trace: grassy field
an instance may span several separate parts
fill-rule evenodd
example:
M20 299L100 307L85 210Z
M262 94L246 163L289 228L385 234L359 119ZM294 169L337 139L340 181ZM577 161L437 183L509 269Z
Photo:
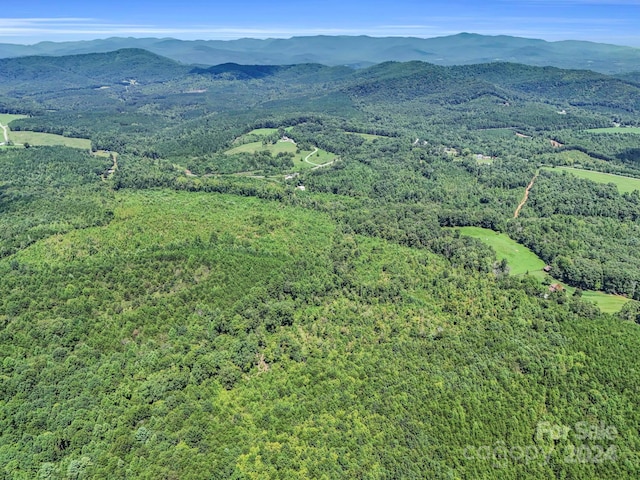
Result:
M476 238L489 245L496 251L498 259L506 258L512 275L519 275L527 273L536 275L542 278L544 274L543 269L545 263L534 253L526 247L517 243L505 234L498 233L488 229L477 227L460 227L458 230L464 235Z
M61 145L73 148L87 149L91 149L91 140L85 139L71 138L53 134L25 131L13 131L9 130L9 140L17 145L21 145L27 143L34 146L48 146ZM25 118L25 115L7 114L0 114L0 124L6 126L12 121L21 118Z
M21 118L25 118L26 116L25 115L11 114L0 114L0 124L7 126L11 121Z
M640 179L618 175L574 168L568 167L555 167L557 168L544 167L545 170L558 172L559 171L566 171L578 177L605 184L611 183L615 184L621 193L628 193L636 190L640 190Z
M86 149L91 149L91 140L85 139L71 138L53 134L25 131L11 131L9 137L15 144L23 144L27 143L33 146L46 146L61 145L73 148Z
M640 127L611 127L607 128L590 129L586 131L593 133L599 133L610 134L614 133L633 134L640 134Z
M496 252L498 259L506 258L512 275L519 275L528 273L543 280L547 275L542 269L545 264L536 254L524 246L516 242L506 235L491 230L478 227L461 227L457 229L461 234L475 238L491 246ZM596 304L604 313L614 313L619 311L628 300L627 298L596 291L583 291L582 298ZM575 292L575 288L566 285L567 294L571 295Z
M278 128L258 128L260 129L255 129L247 133L246 135L254 135L262 137L272 135L278 132ZM286 127L283 129L287 132L290 131L293 127L289 126L291 127Z
M630 300L625 297L615 295L607 294L603 292L591 291L584 291L582 297L583 299L588 300L596 304L600 309L602 311L606 313L615 313L621 310L622 306Z
M387 138L387 137L380 135L352 132L344 132L348 134L360 136L362 138L367 141L372 141L376 139L383 138Z
M247 143L224 152L229 155L243 153L254 153L265 150L270 152L274 156L282 152L289 152L294 154L294 170L310 169L314 166L303 160L314 151L300 151L300 153L296 153L298 148L294 143L280 141L274 144L269 144L265 145L261 142L257 142ZM335 159L335 155L318 148L318 151L309 157L309 161L314 164L323 164L331 161Z

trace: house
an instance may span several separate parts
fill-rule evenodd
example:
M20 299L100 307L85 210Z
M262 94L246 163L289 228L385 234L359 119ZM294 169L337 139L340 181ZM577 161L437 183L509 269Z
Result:
M552 269L553 268L549 265L545 265L545 268L544 266L543 271L549 273Z
M556 283L549 285L549 291L552 293L556 292L560 292L564 290L564 288L561 284L557 283Z

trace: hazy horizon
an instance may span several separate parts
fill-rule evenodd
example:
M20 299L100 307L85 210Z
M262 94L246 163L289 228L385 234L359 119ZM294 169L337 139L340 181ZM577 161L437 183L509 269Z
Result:
M18 4L12 5L11 17L0 18L0 42L28 45L46 41L54 42L101 39L112 37L137 37L174 38L182 40L232 40L242 38L288 38L296 36L331 35L432 38L467 32L485 35L504 35L540 39L549 41L576 40L640 47L640 32L637 28L637 20L640 16L640 0L528 0L521 2L490 0L481 4L465 0L421 2L416 0L398 0L392 4L375 0L366 3L359 1L347 2L332 0L306 2L294 7L281 1L266 3L253 0L241 0L232 4L216 4L198 0L189 2L153 2L146 0L127 2L120 0L97 4L71 0L36 6Z

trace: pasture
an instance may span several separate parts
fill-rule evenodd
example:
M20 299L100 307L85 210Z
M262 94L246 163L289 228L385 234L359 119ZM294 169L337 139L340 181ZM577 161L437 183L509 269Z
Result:
M609 294L597 291L584 291L582 295L583 299L593 302L599 307L602 312L612 314L621 310L624 304L628 302L628 298L622 296Z
M350 135L354 135L358 136L362 138L366 141L372 141L381 138L388 138L388 137L380 135L362 133L354 132L344 132Z
M640 134L640 127L607 127L609 128L604 128L588 129L587 132L599 134Z
M7 131L9 139L14 145L18 146L26 144L33 146L66 146L72 148L87 149L88 151L91 147L91 141L87 139L82 139L66 137L59 135L45 133L26 131L13 131L9 128ZM0 114L0 124L6 127L11 121L26 117L25 115L9 114Z
M586 170L569 167L556 167L554 168L544 167L545 170L557 172L560 171L565 171L580 178L590 180L599 183L607 184L612 183L616 185L620 193L629 193L635 190L640 190L640 179L619 175L600 172L590 170Z
M491 230L479 227L461 227L457 229L461 234L475 238L492 247L496 252L498 260L506 259L510 268L511 275L519 275L529 273L543 278L543 268L545 264L538 256L526 247L516 242L505 234L495 232Z
M10 138L16 145L28 143L29 145L36 146L58 146L60 145L72 148L84 149L89 150L91 147L91 141L87 139L72 138L54 134L26 131L10 131Z
M15 114L10 114L0 113L0 124L6 126L12 121L20 118L24 118L27 116L23 115Z
M530 274L542 280L550 277L543 271L544 263L534 252L513 240L505 234L495 232L488 229L477 227L460 227L456 228L461 234L475 238L492 247L496 252L498 260L506 259L509 266L511 275ZM624 297L597 291L583 291L582 298L596 304L603 313L617 313L628 300ZM563 284L568 295L573 295L576 289Z

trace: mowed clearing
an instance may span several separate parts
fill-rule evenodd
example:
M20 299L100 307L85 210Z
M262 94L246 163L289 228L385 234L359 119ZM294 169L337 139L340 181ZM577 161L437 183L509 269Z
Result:
M362 138L366 141L372 141L381 138L388 138L388 137L381 135L370 134L354 132L344 132L350 135L354 135L358 136Z
M243 144L226 151L225 154L230 155L246 153L251 154L257 153L263 151L268 151L272 156L276 156L280 153L289 153L293 154L294 170L310 169L316 166L326 164L335 160L336 155L321 149L315 148L311 150L298 150L298 146L292 140L279 140L275 143L265 143L261 140ZM263 128L251 131L239 139L250 136L265 137L275 134L278 130L274 128Z
M87 139L72 138L54 134L26 131L13 131L7 126L11 121L22 118L26 118L26 115L8 114L0 114L0 125L5 129L8 136L8 140L17 146L21 146L27 144L34 146L66 146L72 148L84 149L89 150L91 147L91 141ZM0 142L4 141L3 137Z
M549 276L543 270L545 263L533 252L526 247L513 240L505 234L495 232L491 230L479 227L457 227L461 234L475 238L492 247L496 252L498 260L506 259L509 266L511 275L530 274L542 280ZM596 304L603 313L617 313L629 299L621 296L597 291L583 291L582 298ZM573 295L576 289L562 284L569 295Z
M544 275L543 269L545 264L537 255L526 247L516 242L505 234L495 232L491 230L479 227L460 227L456 229L463 235L469 236L480 240L484 243L491 246L495 251L499 260L506 259L510 268L511 275L519 275L527 273L538 276L542 279Z
M588 129L587 131L591 133L601 134L616 134L620 133L627 134L640 134L640 127L607 127L609 128L604 128Z
M544 167L545 170L554 172L565 171L577 177L593 181L599 183L607 184L612 183L616 185L620 193L629 193L635 190L640 190L640 179L613 174L606 173L563 166L564 167Z
M0 124L7 126L11 121L22 118L26 118L26 116L24 115L14 114L10 114L0 113Z
M247 136L252 135L260 136L262 137L276 134L279 130L276 128L259 128L251 131L246 134ZM289 131L294 127L287 127L283 129L288 132Z
M60 145L72 148L84 149L89 150L91 147L91 141L87 139L65 137L60 135L45 133L26 131L11 131L10 136L11 140L16 144L23 144L27 143L33 146L60 146Z

